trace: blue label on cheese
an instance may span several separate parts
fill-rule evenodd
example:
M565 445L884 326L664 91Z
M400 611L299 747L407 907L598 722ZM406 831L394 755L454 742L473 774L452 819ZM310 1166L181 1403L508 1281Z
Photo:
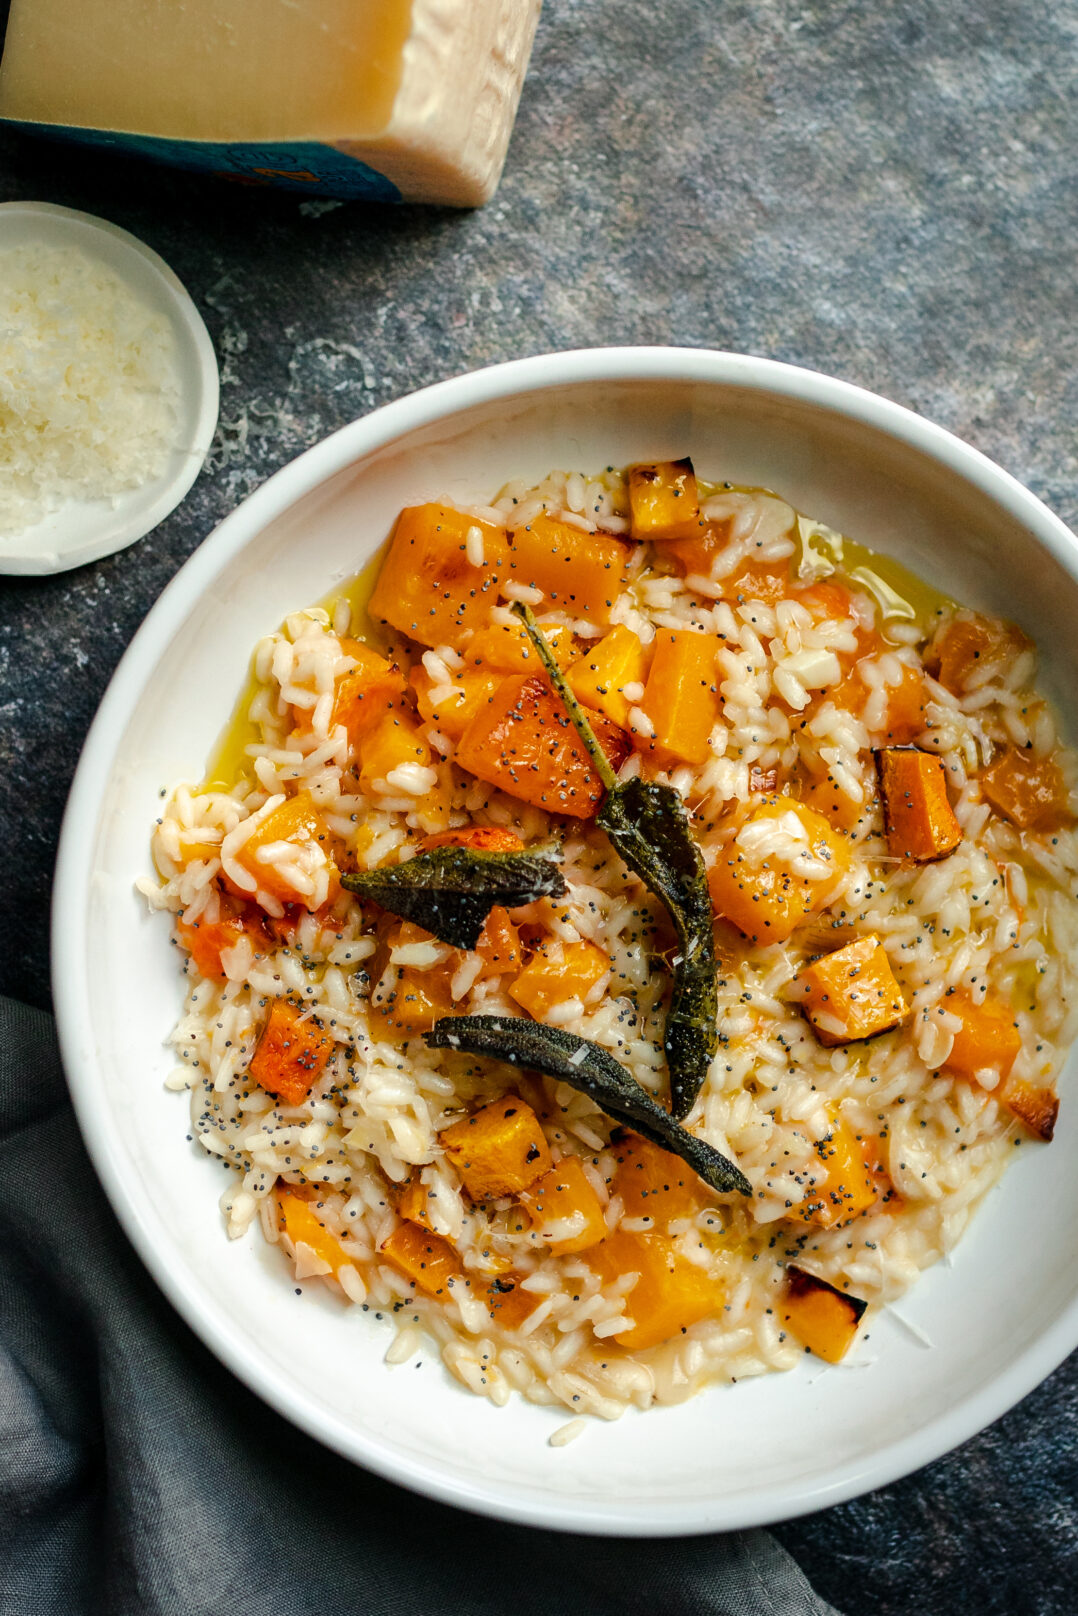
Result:
M316 142L220 143L193 141L9 120L15 127L84 144L140 155L191 170L205 172L247 185L276 187L315 196L383 202L401 201L401 193L393 182L367 164L331 146Z

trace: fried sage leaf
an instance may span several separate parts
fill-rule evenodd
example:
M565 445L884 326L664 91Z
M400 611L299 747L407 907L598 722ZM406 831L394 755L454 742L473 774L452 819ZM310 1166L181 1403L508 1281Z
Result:
M529 608L519 603L512 608L520 616L608 793L595 818L623 859L667 909L678 939L679 953L673 972L673 990L663 1033L670 1080L672 1116L680 1120L690 1113L718 1046L716 969L710 900L703 859L679 794L670 786L637 778L619 784L579 704L569 689Z
M417 855L403 864L340 876L343 887L424 928L442 942L461 949L474 949L493 906L514 908L545 896L560 897L568 890L559 865L550 848L517 852L489 852L449 844Z
M670 1075L672 1115L681 1120L691 1111L717 1047L717 987L711 907L702 855L690 829L680 797L672 787L635 778L620 786L606 798L596 819L624 860L666 907L678 937L679 955L673 971L673 988L664 1026L664 1045Z
M454 1049L480 1056L486 1056L540 1072L588 1095L609 1117L634 1129L657 1145L678 1156L716 1192L752 1195L752 1188L742 1172L722 1154L683 1127L638 1084L628 1071L605 1049L591 1041L560 1029L516 1017L466 1015L440 1018L424 1036L429 1047Z

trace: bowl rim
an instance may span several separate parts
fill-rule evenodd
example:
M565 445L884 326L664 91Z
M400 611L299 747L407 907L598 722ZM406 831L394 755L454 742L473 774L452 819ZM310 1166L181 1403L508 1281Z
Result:
M327 479L407 434L475 407L511 397L601 382L701 383L760 392L824 408L910 445L973 486L1021 523L1077 582L1078 538L1029 490L981 452L912 411L854 384L783 362L716 350L668 347L610 347L547 353L458 375L393 401L340 428L280 469L222 520L170 581L140 626L115 670L84 743L63 816L53 892L51 970L59 1044L79 1127L99 1179L125 1233L159 1287L187 1324L224 1365L277 1412L342 1456L432 1499L503 1520L570 1532L659 1537L761 1526L820 1510L896 1481L970 1439L1035 1388L1078 1344L1078 1295L1010 1365L915 1431L884 1445L868 1461L844 1462L825 1480L806 1478L696 1505L652 1523L620 1514L615 1500L587 1504L513 1496L503 1484L466 1483L344 1424L290 1383L283 1371L255 1372L231 1326L208 1316L196 1282L167 1264L145 1228L94 1096L96 1055L86 969L85 897L90 877L88 852L117 737L122 734L162 645L223 568L271 521Z

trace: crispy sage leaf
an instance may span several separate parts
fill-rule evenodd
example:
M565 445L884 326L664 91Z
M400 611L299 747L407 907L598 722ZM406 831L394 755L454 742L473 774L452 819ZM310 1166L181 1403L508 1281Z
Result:
M596 818L625 862L634 870L668 910L678 938L679 956L673 972L673 988L664 1026L664 1045L670 1075L672 1115L682 1120L691 1110L717 1048L717 987L711 907L702 855L694 839L679 794L670 786L635 778L609 792Z
M718 1046L716 968L710 899L703 859L679 794L671 786L635 779L619 784L580 706L569 689L529 608L519 603L512 608L520 616L608 792L595 818L622 858L666 907L678 937L679 955L673 974L673 989L663 1031L670 1082L672 1115L680 1120L690 1113Z
M515 908L545 896L560 897L567 891L564 878L551 848L518 852L490 852L447 844L419 854L402 864L341 876L342 885L349 891L378 903L381 907L418 924L445 944L464 949L474 949L493 906Z
M424 1036L431 1048L448 1048L501 1060L516 1066L536 1070L588 1095L609 1117L628 1126L661 1147L679 1156L716 1192L752 1195L752 1188L742 1172L722 1154L683 1127L638 1084L628 1071L605 1049L591 1041L560 1029L516 1017L468 1015L440 1018Z

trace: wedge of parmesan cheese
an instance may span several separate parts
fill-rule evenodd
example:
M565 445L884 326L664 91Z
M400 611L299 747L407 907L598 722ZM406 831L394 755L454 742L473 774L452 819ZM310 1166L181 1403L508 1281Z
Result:
M164 470L176 433L179 388L173 328L166 317L149 309L109 267L76 248L26 244L0 251L0 537L17 534L72 499L111 500L158 477Z
M186 165L322 195L422 200L472 207L490 198L500 175L539 12L540 0L285 0L185 0L182 5L155 0L12 0L0 78L0 116Z

